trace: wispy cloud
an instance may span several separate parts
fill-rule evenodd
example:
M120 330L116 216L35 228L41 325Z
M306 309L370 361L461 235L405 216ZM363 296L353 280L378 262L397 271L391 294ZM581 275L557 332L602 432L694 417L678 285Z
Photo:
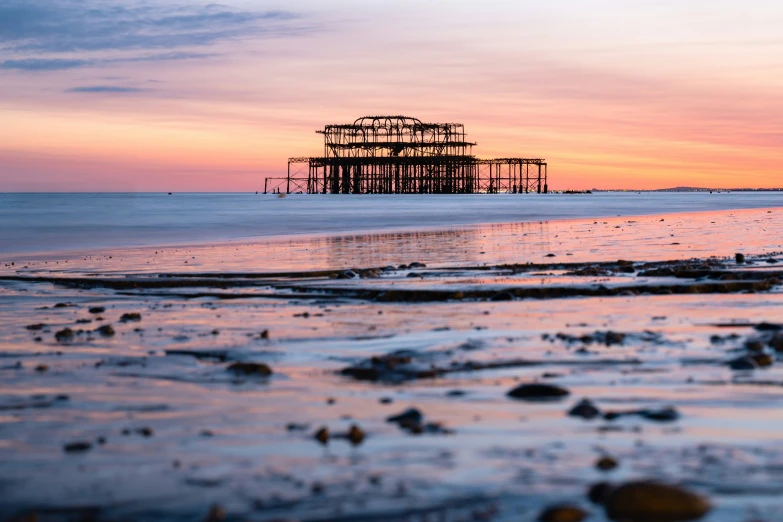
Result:
M106 59L76 59L42 58L13 59L0 62L0 69L33 72L42 72L111 65L117 64L139 62L151 62L202 59L218 56L214 53L170 52L124 58Z
M129 87L113 86L81 86L68 89L64 92L69 93L104 93L127 94L144 92L145 89Z
M163 4L131 3L126 0L1 0L0 5L0 51L14 57L0 63L0 69L27 71L51 71L134 61L156 61L183 60L208 57L214 54L193 52L187 49L210 46L218 42L248 37L280 37L301 34L310 30L300 22L300 15L286 11L259 11L236 9L217 4L201 5L190 3ZM100 52L100 57L90 56Z
M29 59L7 60L0 62L0 69L28 71L51 71L71 69L83 67L92 63L90 60L72 59L61 59L53 58L49 59L43 58L31 58Z

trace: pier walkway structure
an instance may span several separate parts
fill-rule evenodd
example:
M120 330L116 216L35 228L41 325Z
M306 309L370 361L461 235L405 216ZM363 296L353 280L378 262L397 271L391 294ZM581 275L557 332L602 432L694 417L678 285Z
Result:
M288 160L287 177L266 178L264 192L324 194L446 194L496 193L548 193L547 164L544 159L515 157L511 158L479 159L471 151L476 144L467 140L464 125L459 123L424 123L415 118L403 116L368 116L357 119L353 124L326 125L324 130L315 131L324 136L324 155L320 157L295 157Z

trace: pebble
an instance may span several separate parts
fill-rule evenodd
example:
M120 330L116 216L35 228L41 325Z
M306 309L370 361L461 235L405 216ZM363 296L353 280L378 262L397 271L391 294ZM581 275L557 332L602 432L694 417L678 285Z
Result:
M679 412L673 408L669 407L659 410L642 410L641 415L644 419L660 422L672 422L678 420L680 416Z
M95 330L95 332L105 337L109 337L114 336L116 332L115 332L114 328L110 325L103 325Z
M698 520L708 513L711 508L710 504L702 497L681 487L653 482L640 481L627 483L608 490L603 503L608 518L614 521L633 522L681 522Z
M774 360L772 356L768 354L764 353L754 353L756 354L749 355L760 368L772 366L774 362Z
M303 431L307 430L309 426L308 424L294 423L288 423L286 426L286 430L290 432L295 431Z
M134 313L124 313L120 318L120 322L136 322L141 321L142 317L140 313L132 312Z
M328 428L324 426L319 429L314 435L314 438L322 444L326 445L329 441L330 435Z
M535 401L536 400L559 399L569 395L571 393L566 389L554 385L533 383L531 384L523 384L514 388L507 393L507 396L515 399Z
M672 407L668 407L658 410L647 410L615 411L607 412L603 415L605 420L612 421L625 416L639 416L645 419L660 422L672 422L678 420L680 416L679 412Z
M42 323L37 323L39 324L33 324L26 326L26 329L32 331L39 331L46 327L46 325Z
M64 329L59 331L55 333L55 339L60 342L63 342L72 340L75 334L73 330L69 328Z
M347 436L348 440L354 445L358 445L362 443L365 438L365 432L355 424L350 427Z
M619 464L618 464L617 460L609 456L603 456L596 461L595 466L598 469L602 471L609 471L613 470L617 468Z
M730 369L738 371L754 370L761 367L755 356L745 355L732 360L727 363ZM771 365L773 360L768 356L765 357L769 359L764 358L765 354L758 354L762 356L761 361L765 363L765 367Z
M741 253L736 253L735 256L735 260L737 264L741 264L745 263L745 255Z
M588 420L600 416L601 412L590 399L583 399L567 412L569 416L580 417Z
M761 322L753 327L758 331L771 331L775 332L783 330L783 325L772 323L765 322Z
M95 314L99 314L105 312L105 307L101 306L96 306L98 307L92 307L88 309L89 313Z
M68 453L78 453L85 452L91 449L92 445L91 443L84 441L78 441L76 442L67 443L63 446L63 450Z
M227 366L227 371L228 371L236 375L251 376L268 376L273 373L272 369L267 365L263 363L243 362L237 362Z
M588 513L584 510L576 506L568 505L558 505L556 506L548 507L541 513L537 519L538 522L581 522L588 517Z
M396 423L401 425L405 425L420 424L423 420L424 416L417 408L411 408L399 414L391 416L386 419L386 422L392 423Z

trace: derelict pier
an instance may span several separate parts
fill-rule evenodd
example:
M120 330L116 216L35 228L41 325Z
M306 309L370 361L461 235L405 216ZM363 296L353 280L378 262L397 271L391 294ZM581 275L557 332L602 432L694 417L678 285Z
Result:
M339 194L460 194L483 193L548 193L546 160L533 158L511 158L479 159L473 155L472 148L477 144L467 140L463 123L424 123L417 119L403 116L370 116L357 119L353 124L328 125L316 132L324 135L324 154L320 157L298 157L288 159L288 172L285 178L266 178L264 192Z

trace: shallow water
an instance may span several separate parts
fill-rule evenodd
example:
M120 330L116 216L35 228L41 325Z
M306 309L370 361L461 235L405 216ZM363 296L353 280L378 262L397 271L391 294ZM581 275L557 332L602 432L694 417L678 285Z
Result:
M166 193L24 194L0 194L0 255L36 252L88 250L132 246L199 244L285 235L342 234L359 231L420 230L427 228L474 224L542 221L556 219L603 217L734 209L752 209L783 206L783 192L739 192L733 193L600 193L585 195L533 194L469 195L292 195L283 199L273 195L253 194Z
M596 521L606 520L601 509L585 500L585 492L591 483L646 478L679 483L708 497L714 506L707 521L779 520L783 514L783 449L779 443L783 422L783 363L762 369L734 371L724 363L746 353L745 342L774 335L751 324L782 322L783 294L779 285L782 244L783 208L479 226L436 231L302 238L186 247L119 249L73 255L19 255L0 277L0 519L35 510L41 520L121 519L138 520L201 520L213 504L220 504L230 520L534 520L544 506L565 501L585 507ZM436 377L366 381L339 374L340 370L401 350L412 353L418 368L445 370ZM634 415L613 420L569 418L565 412L585 396L606 412L675 407L679 420L660 422ZM509 399L505 393L522 382L549 382L572 392L560 401L526 402ZM662 277L649 262L712 256L711 275ZM413 435L384 420L412 406L422 411L427 421L441 423L446 433ZM472 295L556 288L583 289L579 297L561 298L543 293L540 298L494 301ZM321 446L312 436L323 425L339 435L354 423L367 433L360 445L336 438ZM270 377L235 377L226 368L234 361L265 362L275 371ZM428 265L368 273L367 278L337 279L343 269L406 265L414 261ZM579 266L620 259L635 261L631 273L610 262L603 272L571 274ZM594 467L595 460L606 453L618 458L619 469L605 474ZM733 291L727 285L773 281L765 291ZM86 452L64 453L63 444L80 440L93 445ZM735 265L733 253L762 254L749 265ZM58 343L55 333L67 327L85 332ZM599 341L606 331L626 334L619 343ZM117 334L105 338L93 330L111 323ZM141 313L141 321L119 321L128 311ZM337 272L281 273L332 269ZM590 295L617 290L617 295Z

